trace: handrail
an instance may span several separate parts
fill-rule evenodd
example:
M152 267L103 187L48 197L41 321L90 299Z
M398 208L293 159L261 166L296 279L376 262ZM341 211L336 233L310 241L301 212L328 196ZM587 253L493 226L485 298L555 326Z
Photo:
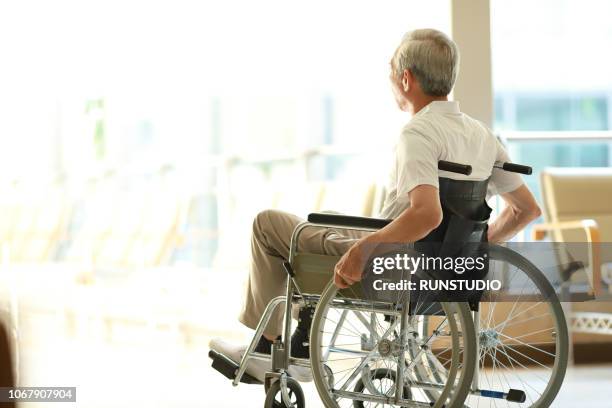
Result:
M596 131L576 131L571 130L567 131L508 131L498 132L501 134L502 138L508 141L551 141L558 140L562 141L573 140L612 140L612 130Z

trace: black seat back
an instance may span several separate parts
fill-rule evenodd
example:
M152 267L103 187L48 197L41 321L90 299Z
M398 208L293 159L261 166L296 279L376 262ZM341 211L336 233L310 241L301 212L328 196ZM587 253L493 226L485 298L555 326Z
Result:
M487 238L486 231L489 218L492 210L487 204L486 199L488 180L476 181L456 180L445 178L439 178L439 190L440 200L443 212L443 220L439 226L415 244L416 249L430 256L460 256L463 247L474 247L476 243L486 242ZM473 245L464 245L469 243Z
M485 257L485 269L468 268L459 276L452 271L444 270L429 271L429 275L441 280L458 278L469 280L484 279L488 272L487 239L487 224L492 210L486 202L488 179L480 181L455 180L446 178L439 178L439 191L441 204L443 212L443 219L440 225L425 237L414 244L416 251L430 257L450 258L465 257ZM468 301L473 310L477 310L479 300L483 296L481 291L463 293L436 294L438 300L442 299L450 301Z

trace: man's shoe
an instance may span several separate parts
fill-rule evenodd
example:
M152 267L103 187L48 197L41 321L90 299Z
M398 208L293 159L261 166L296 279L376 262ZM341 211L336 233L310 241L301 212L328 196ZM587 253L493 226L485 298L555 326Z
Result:
M273 342L269 340L263 336L261 336L259 341L254 350L254 352L256 352L264 354L271 354L271 350ZM278 336L279 340L281 336Z

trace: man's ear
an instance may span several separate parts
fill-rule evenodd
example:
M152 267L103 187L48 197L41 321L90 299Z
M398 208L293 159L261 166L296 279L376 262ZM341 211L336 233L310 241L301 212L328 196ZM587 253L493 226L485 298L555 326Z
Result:
M412 80L412 74L409 69L405 69L402 76L402 87L404 91L404 92L408 92L410 88Z

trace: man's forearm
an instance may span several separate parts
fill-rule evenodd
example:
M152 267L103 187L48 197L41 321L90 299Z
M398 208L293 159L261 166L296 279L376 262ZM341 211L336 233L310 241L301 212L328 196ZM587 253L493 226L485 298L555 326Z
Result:
M504 242L510 239L527 226L532 221L537 217L531 214L523 212L518 212L510 207L506 207L496 219L489 225L488 236L488 241L494 243Z
M362 240L362 244L371 245L386 243L409 243L417 241L425 236L440 224L441 218L436 216L432 217L431 211L412 207L410 207L403 212L400 216L383 228L369 235Z

